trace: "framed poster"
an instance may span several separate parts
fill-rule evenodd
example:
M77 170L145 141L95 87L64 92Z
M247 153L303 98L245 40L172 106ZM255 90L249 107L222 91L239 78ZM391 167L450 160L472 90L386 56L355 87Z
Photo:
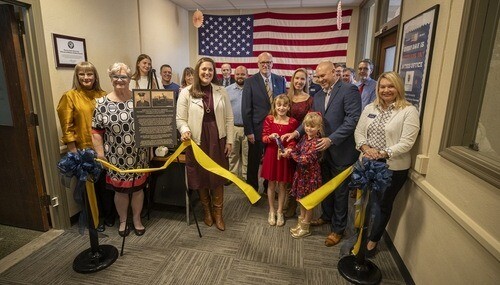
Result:
M68 67L72 68L78 63L83 61L87 61L87 57L85 40L86 39L56 34L53 34L54 45L56 58L56 67Z
M170 149L174 149L178 146L176 123L175 117L176 109L174 95L174 91L168 90L134 89L133 92L134 107L135 141L137 147L149 147L166 146Z
M433 45L439 8L438 4L411 19L407 21L403 24L403 31L401 39L399 63L399 73L402 77L404 81L404 87L406 95L406 99L416 107L422 117L426 94L428 74L430 70L432 55Z

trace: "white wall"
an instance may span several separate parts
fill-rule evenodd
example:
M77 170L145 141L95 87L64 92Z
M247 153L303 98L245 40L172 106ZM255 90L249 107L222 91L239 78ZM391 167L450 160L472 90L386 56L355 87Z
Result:
M464 0L424 0L420 1L404 1L401 23L406 21L435 5L440 4L433 56L421 133L419 140L413 152L424 154L430 157L427 175L412 174L413 183L408 183L397 198L388 231L397 249L417 284L496 284L500 278L500 245L499 241L500 231L498 220L500 205L499 189L485 182L456 165L440 157L439 151L450 92L453 71L464 4Z
M172 80L178 84L184 68L189 65L189 48L188 27L191 22L188 17L188 11L179 7L167 0L140 0L140 28L142 52L151 56L153 62L153 66L156 70L157 77L159 82L161 81L160 68L162 64L168 64L172 66L173 72Z

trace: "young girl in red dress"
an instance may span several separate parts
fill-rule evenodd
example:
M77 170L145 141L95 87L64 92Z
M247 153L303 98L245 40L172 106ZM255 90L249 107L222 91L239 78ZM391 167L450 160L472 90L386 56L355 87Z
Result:
M287 148L290 152L295 145L296 141L285 142L281 142L280 137L287 133L293 132L298 126L298 121L293 118L289 117L290 105L290 98L283 94L276 97L273 102L271 108L271 113L265 119L263 125L262 140L265 145L265 149L261 172L261 177L268 180L268 186L267 190L269 206L269 210L268 221L271 226L284 226L283 207L286 195L286 184L291 183L294 171L294 166L291 160L282 156ZM278 190L278 207L276 212L274 205L276 187Z
M298 200L306 196L314 191L322 185L320 164L321 152L317 150L318 139L323 135L323 123L321 115L315 112L310 112L305 117L302 123L306 134L302 136L298 144L291 150L287 150L285 156L290 157L297 163L290 194ZM298 224L289 230L293 238L298 238L311 235L309 228L312 215L312 210L307 210L302 204L300 207L300 214L298 218Z

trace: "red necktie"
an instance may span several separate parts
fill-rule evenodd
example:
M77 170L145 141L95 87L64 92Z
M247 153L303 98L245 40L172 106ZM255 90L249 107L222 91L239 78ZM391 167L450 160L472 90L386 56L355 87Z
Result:
M364 86L364 83L363 83L359 86L358 90L359 89L360 94L362 94Z

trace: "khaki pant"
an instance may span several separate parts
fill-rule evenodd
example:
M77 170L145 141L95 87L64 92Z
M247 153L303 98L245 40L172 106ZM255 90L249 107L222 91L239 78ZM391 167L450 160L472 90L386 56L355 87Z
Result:
M248 141L244 133L244 128L242 127L234 126L234 142L232 152L229 157L229 171L236 175L241 179L246 180L247 175L248 153Z

